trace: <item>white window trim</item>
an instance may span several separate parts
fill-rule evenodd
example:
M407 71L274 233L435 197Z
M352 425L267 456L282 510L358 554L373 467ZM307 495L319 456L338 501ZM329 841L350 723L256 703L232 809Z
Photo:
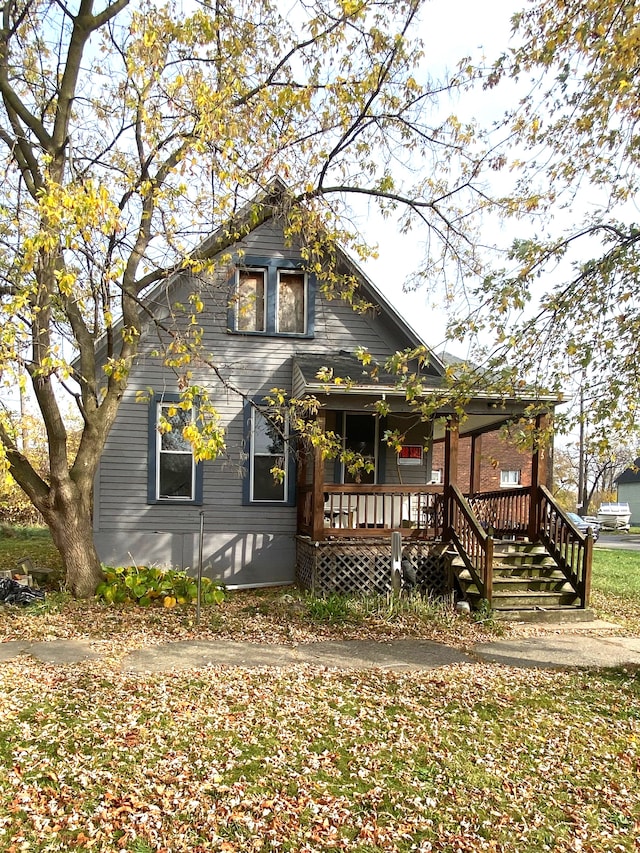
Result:
M236 269L236 309L235 313L236 319L235 324L236 330L243 333L258 334L267 334L268 318L267 319L268 302L267 298L269 283L269 275L267 267L255 266L241 266ZM263 277L263 309L262 313L263 319L263 328L252 330L239 328L240 324L239 322L241 309L240 298L241 273L261 273Z
M256 415L262 415L262 411L258 408L252 407L250 417L250 432L249 485L249 499L252 504L258 503L271 504L287 504L289 491L289 449L287 440L288 434L288 415L285 415L285 421L283 425L284 438L283 457L283 467L285 474L282 484L283 492L282 499L274 498L263 499L254 497L254 485L255 481L254 476L255 470L254 461L257 456L263 457L265 456L274 457L273 453L256 453L255 431L256 419Z
M300 269L278 268L277 270L275 316L275 331L277 335L285 336L292 335L294 336L307 335L308 331L308 276L306 272ZM294 332L280 331L279 326L279 321L280 289L281 279L293 275L298 276L303 275L303 330Z
M196 496L196 466L193 449L187 450L162 450L162 440L163 434L158 428L156 431L156 483L155 487L156 499L159 502L185 502L194 503ZM161 495L160 486L161 467L160 463L162 454L169 455L189 455L191 458L191 491L189 496L177 496ZM176 403L168 402L158 402L156 410L156 423L160 424L164 409L179 408ZM191 418L193 421L193 411L191 411Z
M500 484L501 488L513 488L521 485L521 471L514 469L500 469ZM505 475L512 475L516 474L516 480L514 481Z

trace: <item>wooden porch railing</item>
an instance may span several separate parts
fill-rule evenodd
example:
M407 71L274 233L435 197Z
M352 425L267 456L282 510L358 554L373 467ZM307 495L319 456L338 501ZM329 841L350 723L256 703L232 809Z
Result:
M529 529L530 515L530 487L521 488L481 493L468 498L468 502L477 519L485 530L499 536L526 535Z
M438 485L396 485L324 484L321 505L314 515L314 494L312 485L304 485L298 488L298 532L318 540L330 537L384 537L394 530L400 530L404 536L429 536L435 538L441 537L443 530L443 487Z
M477 518L469 502L456 486L450 486L445 497L446 507L447 529L444 536L452 541L471 575L481 595L491 607L492 601L493 555L493 536L487 533Z
M536 507L536 525L540 539L578 593L580 600L580 607L584 609L588 606L590 598L592 557L593 553L593 537L577 530L556 502L551 494L544 486L539 486Z
M298 532L320 542L327 538L388 537L391 531L398 530L406 537L442 539L453 543L483 598L491 605L493 597L493 574L494 536L528 536L532 542L541 541L578 594L581 608L589 606L593 537L583 535L576 529L545 487L504 490L465 497L456 486L449 486L445 494L442 485L356 485L324 484L322 493L315 493L311 484L298 487Z

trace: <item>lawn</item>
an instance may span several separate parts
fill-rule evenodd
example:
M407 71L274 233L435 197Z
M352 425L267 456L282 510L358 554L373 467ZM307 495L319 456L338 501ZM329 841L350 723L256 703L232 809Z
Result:
M193 608L109 608L94 602L77 603L51 593L45 605L30 611L1 610L4 639L82 636L100 640L102 659L64 667L42 664L25 655L0 665L0 851L130 851L134 853L188 853L262 851L380 853L491 851L498 853L635 851L640 833L640 678L633 668L608 672L551 672L468 663L420 673L346 672L306 665L250 670L216 667L177 673L134 675L121 668L125 649L171 639L228 637L303 642L333 636L426 636L468 646L502 629L490 622L477 624L427 602L395 609L385 601L351 604L338 599L321 604L296 596L293 591L267 590L229 595L221 606L205 608L201 625L195 625ZM640 610L636 561L625 562L626 554L596 551L593 590L610 606L623 599Z
M0 669L0 850L37 850L220 851L403 851L633 851L640 828L640 689L634 673L555 673L466 665L419 674L349 673L306 667L246 671L210 668L185 674L132 676L104 664L56 668L24 662Z
M598 548L594 550L592 578L592 605L600 617L622 624L629 630L640 635L640 552L614 549L609 550Z

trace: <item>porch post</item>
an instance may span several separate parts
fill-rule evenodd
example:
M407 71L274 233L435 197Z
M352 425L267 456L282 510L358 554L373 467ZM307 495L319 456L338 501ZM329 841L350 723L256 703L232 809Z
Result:
M550 474L549 463L549 449L546 443L537 440L532 453L531 476L531 490L529 514L529 528L528 533L530 541L535 541L538 535L539 523L538 513L539 501L539 490L541 485L548 486L548 479ZM551 422L549 413L536 416L536 435L547 431Z
M313 482L312 505L312 537L315 541L319 541L323 540L325 535L324 530L324 458L322 452L318 447L313 447ZM320 411L317 416L318 428L324 433L326 424L326 417L324 411Z
M481 463L482 441L482 435L472 435L471 444L470 475L469 491L470 497L481 491Z
M298 453L296 475L296 499L297 521L297 532L300 533L304 522L304 505L306 497L305 488L307 481L307 476L309 456L309 446L305 440L299 438L297 443Z
M459 439L459 419L457 415L450 415L445 431L444 466L444 479L445 489L452 485L458 485L458 461Z
M449 417L445 430L444 447L444 527L445 535L447 535L450 524L450 487L458 484L458 461L459 439L459 420L458 416L454 414Z

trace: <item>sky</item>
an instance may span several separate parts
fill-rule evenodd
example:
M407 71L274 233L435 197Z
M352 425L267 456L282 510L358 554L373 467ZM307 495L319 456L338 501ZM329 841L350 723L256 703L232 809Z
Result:
M420 34L425 46L425 63L430 72L437 75L441 70L452 70L463 56L497 58L508 45L511 32L511 17L526 5L526 0L492 0L488 3L481 3L476 0L432 0L425 8ZM365 234L378 245L379 258L362 265L366 273L421 337L438 353L443 349L446 314L438 308L433 296L424 289L404 293L402 283L421 263L424 253L417 232L405 237L394 232L389 222L382 219L370 208L366 214ZM502 115L514 94L514 89L507 84L485 93L479 92L452 103L448 109L469 118L474 117L486 124ZM465 345L447 343L447 350L462 357L466 354Z

